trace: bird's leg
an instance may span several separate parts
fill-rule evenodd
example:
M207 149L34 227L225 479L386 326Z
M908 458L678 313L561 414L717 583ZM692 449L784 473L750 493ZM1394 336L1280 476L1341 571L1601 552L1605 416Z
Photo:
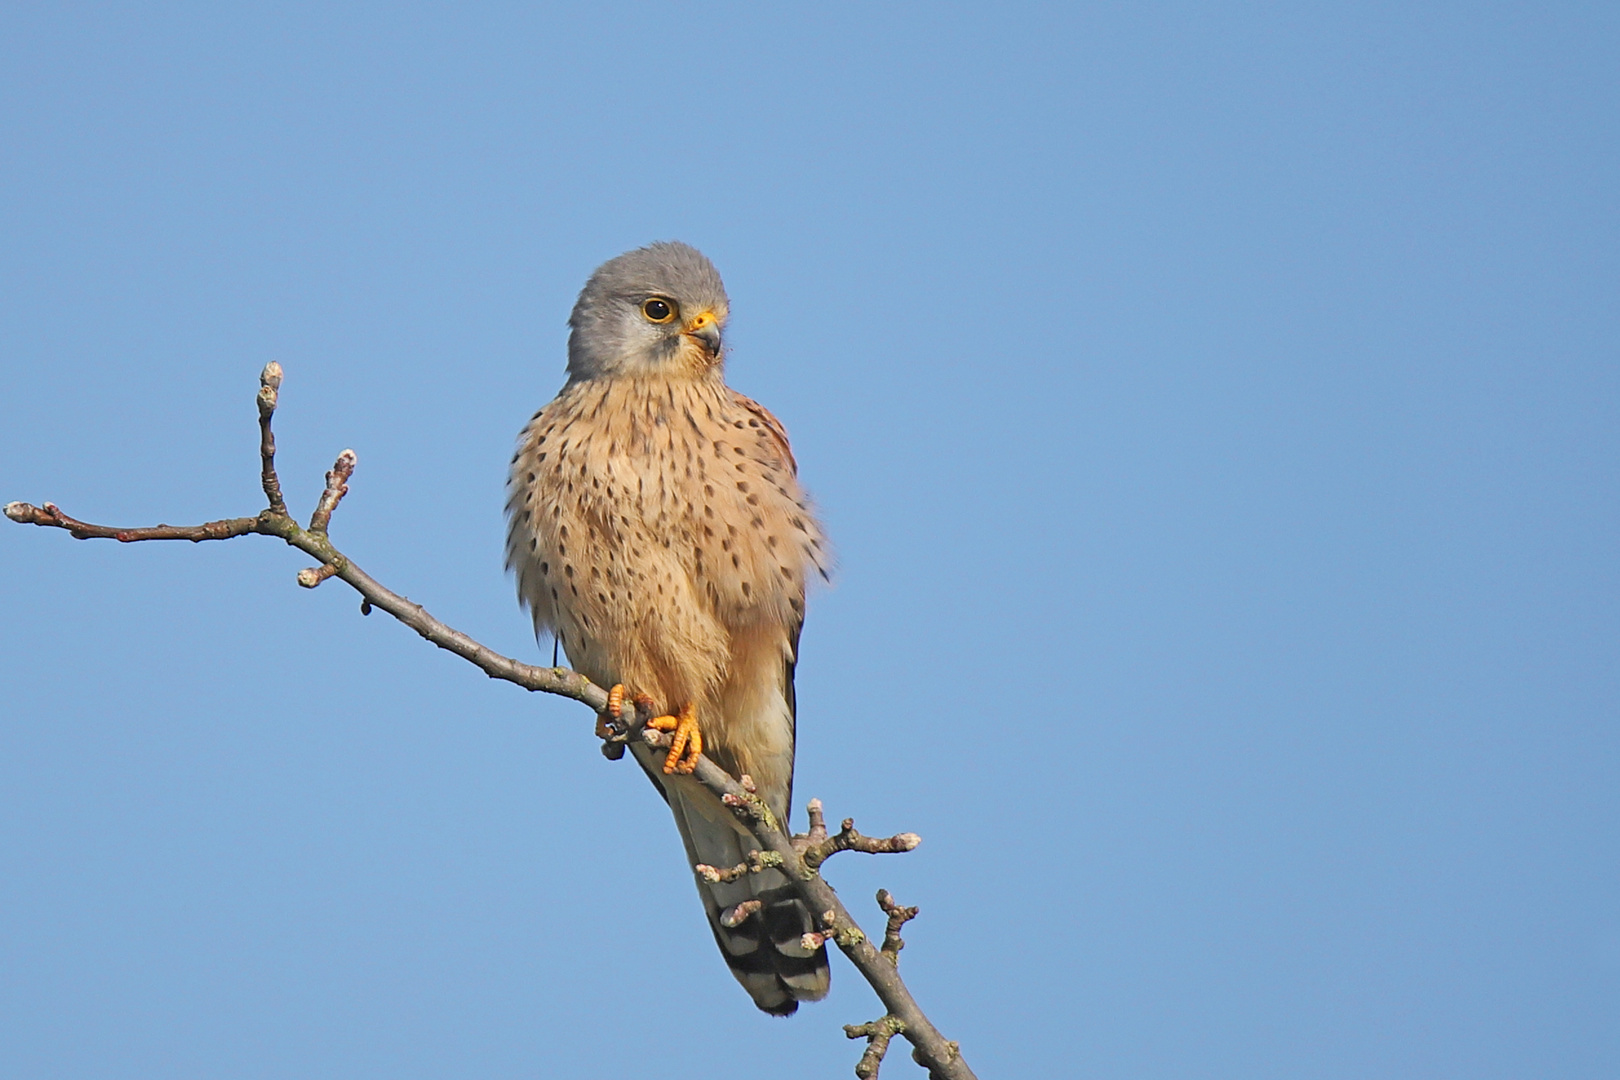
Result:
M703 740L697 718L695 703L689 701L681 707L678 714L656 717L647 721L648 726L660 731L673 732L672 744L663 767L663 773L691 774L695 768L697 757L701 755L703 748Z

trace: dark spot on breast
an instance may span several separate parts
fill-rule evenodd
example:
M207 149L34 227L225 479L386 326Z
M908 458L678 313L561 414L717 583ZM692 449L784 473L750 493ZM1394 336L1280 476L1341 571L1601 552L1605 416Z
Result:
M574 578L575 571L571 564L565 565L565 575L570 579Z
M741 583L741 590L744 596L747 597L751 595L751 584L745 581Z
M733 552L731 560L734 568L740 568L740 557Z
M788 567L780 566L778 568L780 574L784 580L791 580L792 574Z
M738 490L745 493L749 491L749 484L745 481L739 481L735 483Z
M767 543L769 547L774 549L777 545L779 539L774 535L767 536Z
M532 484L536 479L536 474L532 471L527 474L527 481Z
M759 498L757 494L750 493L746 498L746 503L751 506L755 506L759 505Z
M540 571L543 577L549 575L549 563L543 561L540 565Z

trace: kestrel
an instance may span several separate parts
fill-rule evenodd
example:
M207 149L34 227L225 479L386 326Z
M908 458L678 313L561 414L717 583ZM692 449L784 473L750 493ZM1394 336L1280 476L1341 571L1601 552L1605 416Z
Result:
M637 759L671 807L690 863L729 868L745 861L759 844L689 775L700 752L734 775L748 774L780 823L789 821L795 740L794 671L809 571L826 573L823 535L800 486L784 428L765 408L727 386L722 375L728 299L715 266L692 246L667 241L635 250L604 263L587 281L569 318L568 382L523 430L509 481L508 567L516 572L519 597L533 615L536 632L554 634L574 667L596 683L657 701L677 714L651 721L676 739L667 755L633 742ZM698 885L711 928L731 971L763 1011L782 1016L828 993L826 948L805 949L800 937L815 928L803 904L779 895L786 879L769 870L731 883Z

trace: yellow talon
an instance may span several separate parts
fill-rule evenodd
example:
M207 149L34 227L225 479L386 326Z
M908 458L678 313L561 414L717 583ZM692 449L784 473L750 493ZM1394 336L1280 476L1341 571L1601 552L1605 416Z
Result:
M689 774L694 771L697 758L702 754L703 742L696 714L695 702L688 702L681 707L678 715L668 715L649 719L648 726L660 731L673 732L672 744L663 766L663 773Z
M615 684L608 692L606 707L598 716L595 731L596 737L606 740L619 733L614 729L621 717L626 689L623 684Z
M608 692L606 705L598 717L596 728L597 737L607 739L623 735L624 731L623 716L625 701L628 692L624 684L615 684ZM632 703L640 710L651 711L655 702L645 693L637 693L629 696Z

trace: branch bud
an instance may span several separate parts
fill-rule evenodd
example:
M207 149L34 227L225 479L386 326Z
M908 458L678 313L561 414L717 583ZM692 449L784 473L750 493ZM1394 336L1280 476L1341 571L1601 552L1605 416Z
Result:
M306 568L299 571L296 578L298 584L304 588L313 589L338 572L335 564L325 564L319 567Z
M721 913L719 920L722 925L728 928L735 928L763 907L763 902L758 899L749 899Z

